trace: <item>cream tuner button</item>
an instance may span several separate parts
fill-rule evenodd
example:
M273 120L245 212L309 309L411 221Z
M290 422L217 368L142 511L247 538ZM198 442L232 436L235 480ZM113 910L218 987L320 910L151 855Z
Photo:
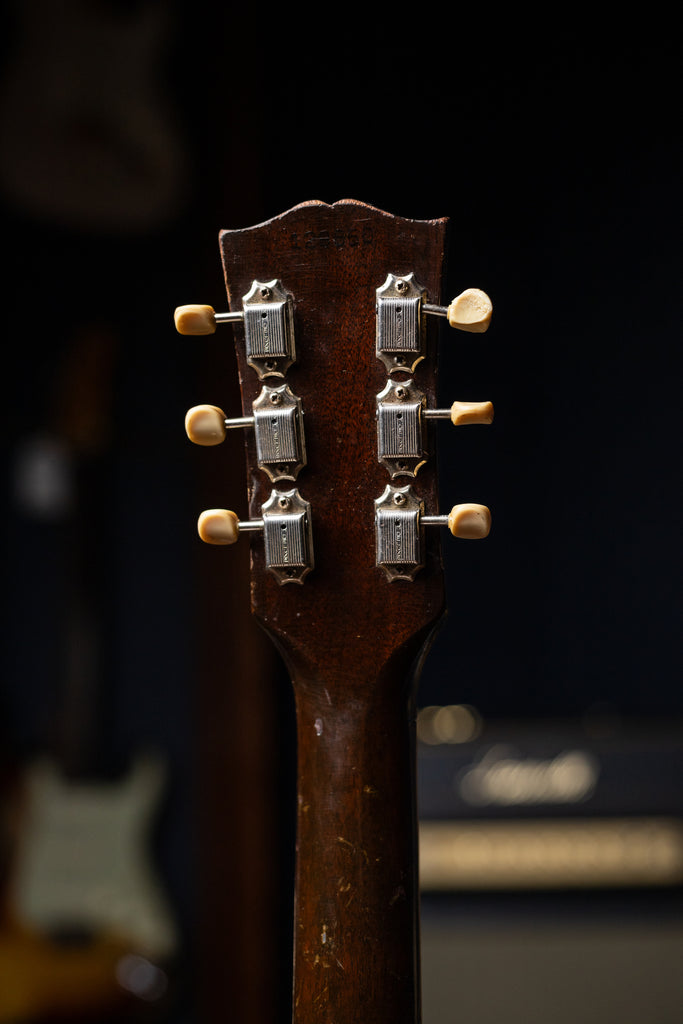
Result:
M226 418L224 413L220 408L210 405L201 405L191 408L187 413L185 419L185 428L188 437L193 443L204 446L218 445L224 441L226 436Z
M488 536L491 526L491 514L489 508L483 505L472 503L462 503L453 507L448 515L422 515L421 521L424 526L447 526L452 535L461 539L483 539Z
M413 491L412 486L398 487L388 484L383 493L375 502L376 565L383 569L389 581L401 579L412 580L425 563L425 552L423 527L447 526L453 536L464 539L483 539L489 534L491 522L490 510L484 505L465 503L454 506L448 515L424 515L422 499Z
M494 416L493 404L489 401L479 402L454 401L449 409L422 409L422 416L427 419L450 419L453 425L488 424L492 423Z
M197 526L199 537L206 543L214 545L231 545L237 541L240 531L240 525L237 515L232 511L221 509L211 509L200 513Z
M490 401L478 402L470 402L454 401L450 408L450 418L453 425L484 424L488 424L492 423L494 415L493 405Z
M447 307L424 303L423 308L426 313L446 317L451 327L464 331L474 333L483 333L488 329L492 315L492 303L488 295L482 290L475 288L468 288L455 298Z
M174 323L179 334L195 336L209 335L215 333L218 324L244 321L244 311L230 311L217 314L212 306L200 304L186 304L176 308L174 312Z
M274 377L283 378L287 369L296 359L293 322L293 299L284 289L280 281L275 279L268 282L253 281L250 289L242 298L242 309L217 313L212 306L201 304L188 304L176 307L174 314L175 327L180 334L200 336L214 334L218 325L228 323L243 324L245 349L247 362L257 373L260 378Z
M487 294L479 289L473 288L468 288L455 298L447 308L447 317L450 326L467 332L482 333L488 329L492 315L492 303Z
M270 570L280 584L301 583L314 566L310 503L303 499L296 488L285 491L273 489L269 498L261 507L261 518L241 521L234 512L223 509L212 509L202 512L198 521L198 533L203 542L213 545L233 545L242 533L253 531L263 535L263 549L266 568Z
M198 520L197 527L200 539L206 543L214 545L231 545L235 543L243 531L264 531L264 523L262 519L240 521L233 511L222 509L211 509L201 513Z
M489 509L484 505L469 503L463 503L453 507L447 518L448 529L453 536L463 539L482 539L488 536L491 526L491 514Z
M216 329L216 315L212 306L197 304L188 304L177 307L174 313L174 320L177 331L181 334L198 336L213 334Z

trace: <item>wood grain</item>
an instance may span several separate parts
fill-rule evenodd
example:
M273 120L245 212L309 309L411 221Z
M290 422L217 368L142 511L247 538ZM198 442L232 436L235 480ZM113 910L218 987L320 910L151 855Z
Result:
M414 582L390 582L375 564L374 499L382 494L389 476L377 460L375 397L386 384L387 372L375 355L375 292L389 274L415 274L433 302L439 302L447 221L415 221L398 218L353 200L333 204L305 203L255 228L221 232L220 244L231 309L238 309L253 280L279 279L293 297L298 362L287 372L287 381L303 402L308 463L296 483L312 510L315 568L302 584L280 585L265 568L262 538L251 539L252 607L257 618L282 653L292 678L296 704L298 752L298 798L293 1021L297 1024L344 1024L348 1022L414 1024L419 1018L419 973L415 788L414 709L419 660L445 606L438 530L427 530L426 564ZM272 487L257 467L253 437L246 433L249 516L257 519ZM236 348L244 415L248 415L262 384L246 362L242 330L235 328ZM436 337L429 327L427 356L412 377L434 407L436 386ZM436 464L433 454L413 484L429 512L438 512ZM216 551L229 573L230 551Z

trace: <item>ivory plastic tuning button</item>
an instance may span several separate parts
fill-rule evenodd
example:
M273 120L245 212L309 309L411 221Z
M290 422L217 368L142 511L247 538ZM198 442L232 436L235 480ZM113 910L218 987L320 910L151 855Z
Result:
M454 401L448 409L437 409L431 410L427 408L423 409L422 414L425 418L438 419L449 419L454 426L478 424L491 424L494 416L493 404L489 401L481 402L470 402Z
M283 377L287 369L296 359L293 324L293 308L292 299L277 279L267 282L253 281L250 290L242 299L243 310L218 313L209 305L193 304L183 305L176 308L174 318L176 329L182 334L199 336L213 334L219 324L237 322L244 324L247 361L261 378L272 376Z
M186 415L185 422L186 432L191 442L205 446L217 445L224 441L228 428L251 428L255 429L257 460L259 467L274 481L295 479L299 471L306 463L306 458L301 401L285 383L277 387L263 386L262 391L252 405L253 416L228 419L220 408L210 405L202 405L191 408Z
M427 292L412 272L401 277L390 273L381 287L376 290L376 355L384 364L388 372L397 371L411 372L426 353L425 314L446 317L451 326L463 331L482 333L487 330L492 316L492 304L485 292L475 288L466 289L447 306L441 306L427 302Z
M200 405L191 408L187 413L185 419L185 428L188 438L195 444L202 446L212 446L220 444L225 440L227 428L229 424L224 412L218 407L210 405ZM253 422L253 417L245 418L242 425L248 425Z
M314 566L310 504L302 498L297 489L287 491L273 490L268 500L261 507L262 519L241 521L233 511L222 509L211 509L200 514L197 526L201 540L211 545L232 545L237 541L241 533L250 531L263 532L266 568L271 571L280 584L291 582L301 583Z
M197 304L188 304L177 307L174 313L174 321L177 330L180 334L194 336L203 336L215 333L217 324L229 322L241 322L243 318L243 313L239 311L235 312L216 313L212 306Z
M201 540L208 544L215 545L231 545L237 542L240 532L263 530L263 520L240 521L233 511L222 509L209 509L200 514L197 525L198 533Z
M382 392L376 396L377 416L378 459L388 470L392 478L399 476L415 476L428 457L423 431L423 419L450 419L455 426L470 424L487 424L493 421L493 406L491 402L454 402L449 409L430 409L426 407L426 397L414 384L412 380L398 382L390 378Z
M445 525L453 536L462 539L483 539L487 537L490 531L491 523L491 514L489 508L483 505L474 503L462 503L454 506L447 515L421 516L422 525Z
M467 288L446 307L423 303L423 309L425 313L447 317L450 327L471 333L483 333L488 329L492 315L492 303L488 295L482 290L475 288Z
M376 564L382 568L390 581L399 579L412 580L424 563L424 526L447 526L453 536L463 539L484 539L490 531L491 517L489 509L483 505L467 503L454 506L448 515L425 515L422 501L415 493L410 485L399 488L388 484L383 494L375 502Z

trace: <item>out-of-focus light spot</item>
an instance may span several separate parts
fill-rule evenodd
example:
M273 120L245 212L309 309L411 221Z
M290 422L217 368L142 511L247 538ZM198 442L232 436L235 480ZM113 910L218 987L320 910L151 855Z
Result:
M161 998L167 990L168 980L165 972L144 957L136 954L130 954L121 958L117 965L116 972L116 978L120 986L133 995L148 1002L152 1002Z
M25 439L17 448L14 455L13 476L13 498L20 512L38 519L49 520L58 520L71 510L73 502L73 477L70 453L66 445L58 437L38 435Z
M507 806L547 803L554 804L576 803L587 799L594 790L600 774L600 768L598 760L586 751L578 750L563 751L551 759L513 757L507 748L493 747L478 763L464 771L459 780L459 790L462 797L469 805L480 806L492 805Z
M449 744L456 744L469 742L476 738L481 732L481 719L479 713L473 708L467 705L458 704L452 705L426 707L419 712L417 720L417 734L419 741L428 745Z
M683 880L683 823L671 818L553 820L466 822L423 821L420 826L420 880L423 890L495 888L545 888L680 885Z

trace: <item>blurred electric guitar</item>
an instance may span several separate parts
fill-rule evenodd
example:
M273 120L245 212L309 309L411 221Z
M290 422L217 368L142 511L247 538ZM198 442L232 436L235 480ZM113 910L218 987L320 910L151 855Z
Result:
M436 409L436 353L439 316L464 331L483 332L491 319L491 304L484 292L469 288L446 308L439 305L447 222L405 220L355 201L305 203L256 227L219 233L230 312L217 315L210 306L179 306L174 320L181 334L212 334L221 323L233 321L242 398L241 415L227 417L218 404L195 406L185 418L189 439L204 446L220 443L229 427L244 427L249 505L242 516L223 508L203 512L197 525L203 541L226 546L251 533L251 609L286 661L294 687L298 750L298 789L293 1008L294 1024L415 1024L420 1019L416 803L415 798L415 696L420 665L445 608L439 525L464 538L486 537L490 524L488 508L467 502L439 515L433 419L447 417L454 423L490 423L493 411L489 402L456 402L447 410ZM231 553L217 552L229 580ZM221 381L217 379L212 399L220 403Z
M16 457L15 497L20 515L32 516L35 531L45 516L59 522L66 565L62 607L50 611L60 616L63 660L46 690L46 700L55 693L52 735L43 737L44 755L15 770L5 800L0 800L0 825L5 824L0 915L0 1024L48 1020L58 1016L75 1021L105 1013L129 1015L140 1005L155 1005L168 984L161 966L175 953L176 927L150 855L151 829L165 786L166 768L159 755L141 754L127 772L102 772L101 753L106 746L102 707L104 693L111 682L107 669L109 646L103 598L108 581L99 541L103 511L109 504L111 422L110 413L117 348L113 333L99 324L81 324L68 339L56 377L50 418L42 433L27 438Z

